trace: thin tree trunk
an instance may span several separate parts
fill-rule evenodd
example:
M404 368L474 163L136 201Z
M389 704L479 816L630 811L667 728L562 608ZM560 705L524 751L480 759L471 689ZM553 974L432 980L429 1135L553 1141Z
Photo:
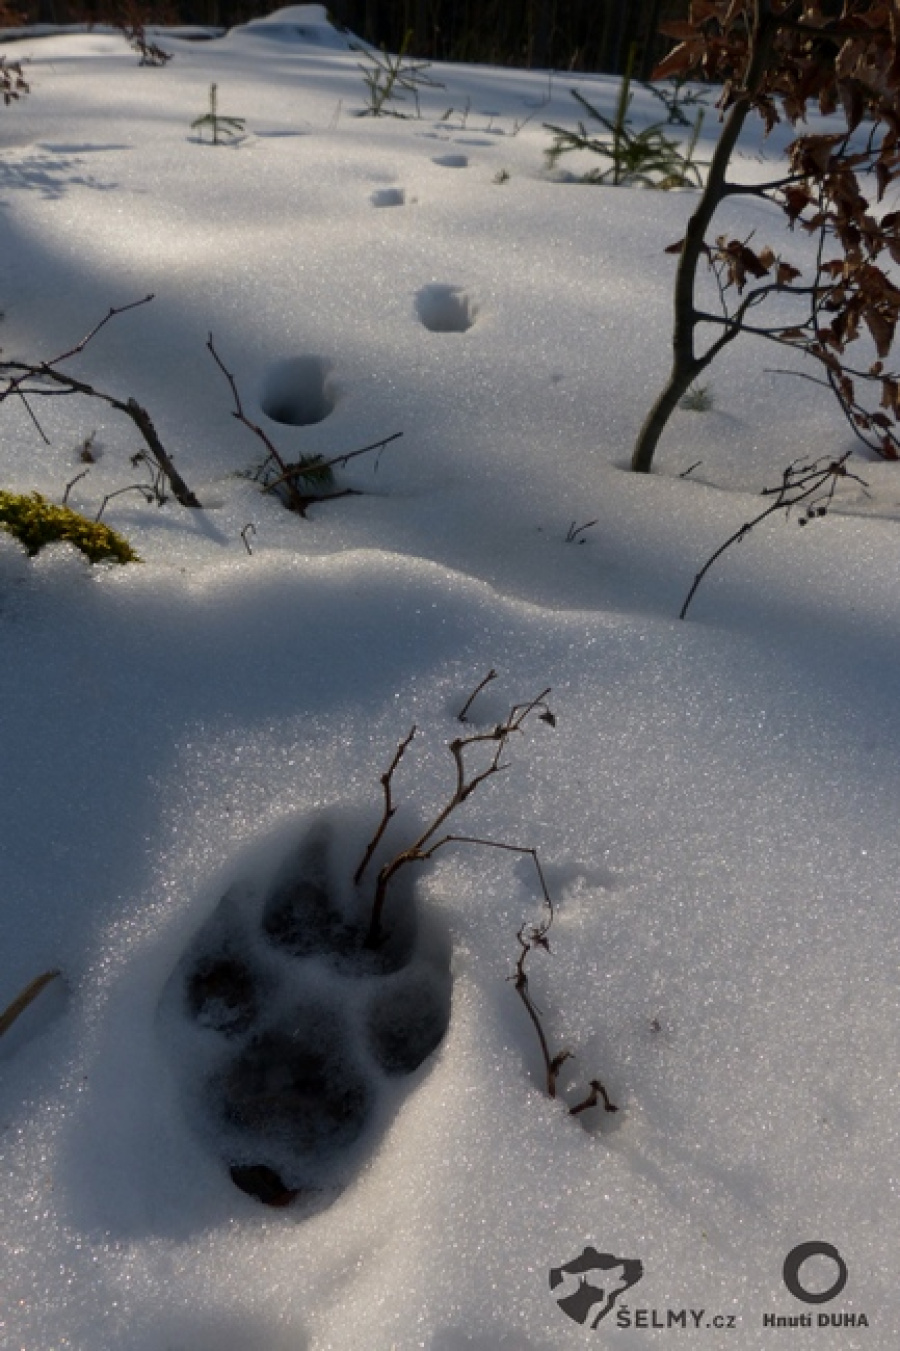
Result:
M745 82L727 116L711 161L706 182L696 209L688 222L676 276L674 295L673 353L669 379L647 415L634 446L631 467L635 472L650 473L657 444L669 418L690 385L726 343L738 335L739 327L728 331L700 356L695 353L695 332L698 321L694 300L697 268L702 254L706 232L719 205L728 192L726 172L742 128L765 75L779 19L772 15L770 0L759 0L756 26ZM791 10L798 8L800 0L796 0Z
M543 70L551 66L551 58L552 0L535 0L533 11L531 51L531 65Z
M645 39L641 62L641 67L639 77L642 81L649 81L653 69L656 63L655 56L657 32L659 21L660 0L651 0L648 9L648 13L645 31Z

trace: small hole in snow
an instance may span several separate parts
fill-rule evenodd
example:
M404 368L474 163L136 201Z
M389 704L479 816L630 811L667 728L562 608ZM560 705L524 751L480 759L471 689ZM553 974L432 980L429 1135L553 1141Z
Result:
M405 204L406 200L405 191L401 188L390 187L376 190L372 193L370 200L373 206L377 208L401 206Z
M416 297L416 311L420 321L429 331L443 333L468 331L473 325L478 311L477 305L464 289L443 284L431 284L421 288Z
M265 414L274 421L291 426L305 426L323 421L335 409L336 393L330 374L332 364L318 356L305 355L284 360L271 368L264 379L260 394L260 404Z

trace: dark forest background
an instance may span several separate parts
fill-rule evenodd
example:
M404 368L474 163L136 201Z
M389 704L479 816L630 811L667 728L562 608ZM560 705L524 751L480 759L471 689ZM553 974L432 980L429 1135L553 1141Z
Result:
M672 45L657 34L660 22L687 14L688 0L333 0L328 9L333 21L371 42L396 53L408 34L408 54L428 59L568 70L622 72L630 49L635 48L637 73L645 79L656 60ZM7 0L0 0L0 25L18 21L56 23L141 21L148 23L210 25L228 27L279 8L278 0Z

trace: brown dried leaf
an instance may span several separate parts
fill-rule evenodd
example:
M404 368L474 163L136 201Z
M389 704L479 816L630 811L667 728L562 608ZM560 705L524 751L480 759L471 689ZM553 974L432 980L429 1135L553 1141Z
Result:
M783 207L792 225L800 215L815 199L807 187L798 185L787 186L783 191Z
M794 280L802 275L800 270L787 263L779 262L776 272L776 281L779 286L784 286L788 285Z
M896 321L895 316L889 319L874 307L868 307L863 312L863 319L875 343L877 353L882 358L888 356L892 344Z
M900 385L896 379L890 377L886 377L881 380L882 388L880 407L892 410L896 416L900 416Z

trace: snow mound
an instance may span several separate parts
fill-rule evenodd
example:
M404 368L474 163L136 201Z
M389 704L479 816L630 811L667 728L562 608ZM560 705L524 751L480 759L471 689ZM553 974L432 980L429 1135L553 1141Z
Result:
M339 29L329 19L325 6L314 4L289 6L277 10L266 16L235 27L230 32L230 36L261 38L274 42L310 44L322 48L346 51L360 45L359 41L347 30Z

